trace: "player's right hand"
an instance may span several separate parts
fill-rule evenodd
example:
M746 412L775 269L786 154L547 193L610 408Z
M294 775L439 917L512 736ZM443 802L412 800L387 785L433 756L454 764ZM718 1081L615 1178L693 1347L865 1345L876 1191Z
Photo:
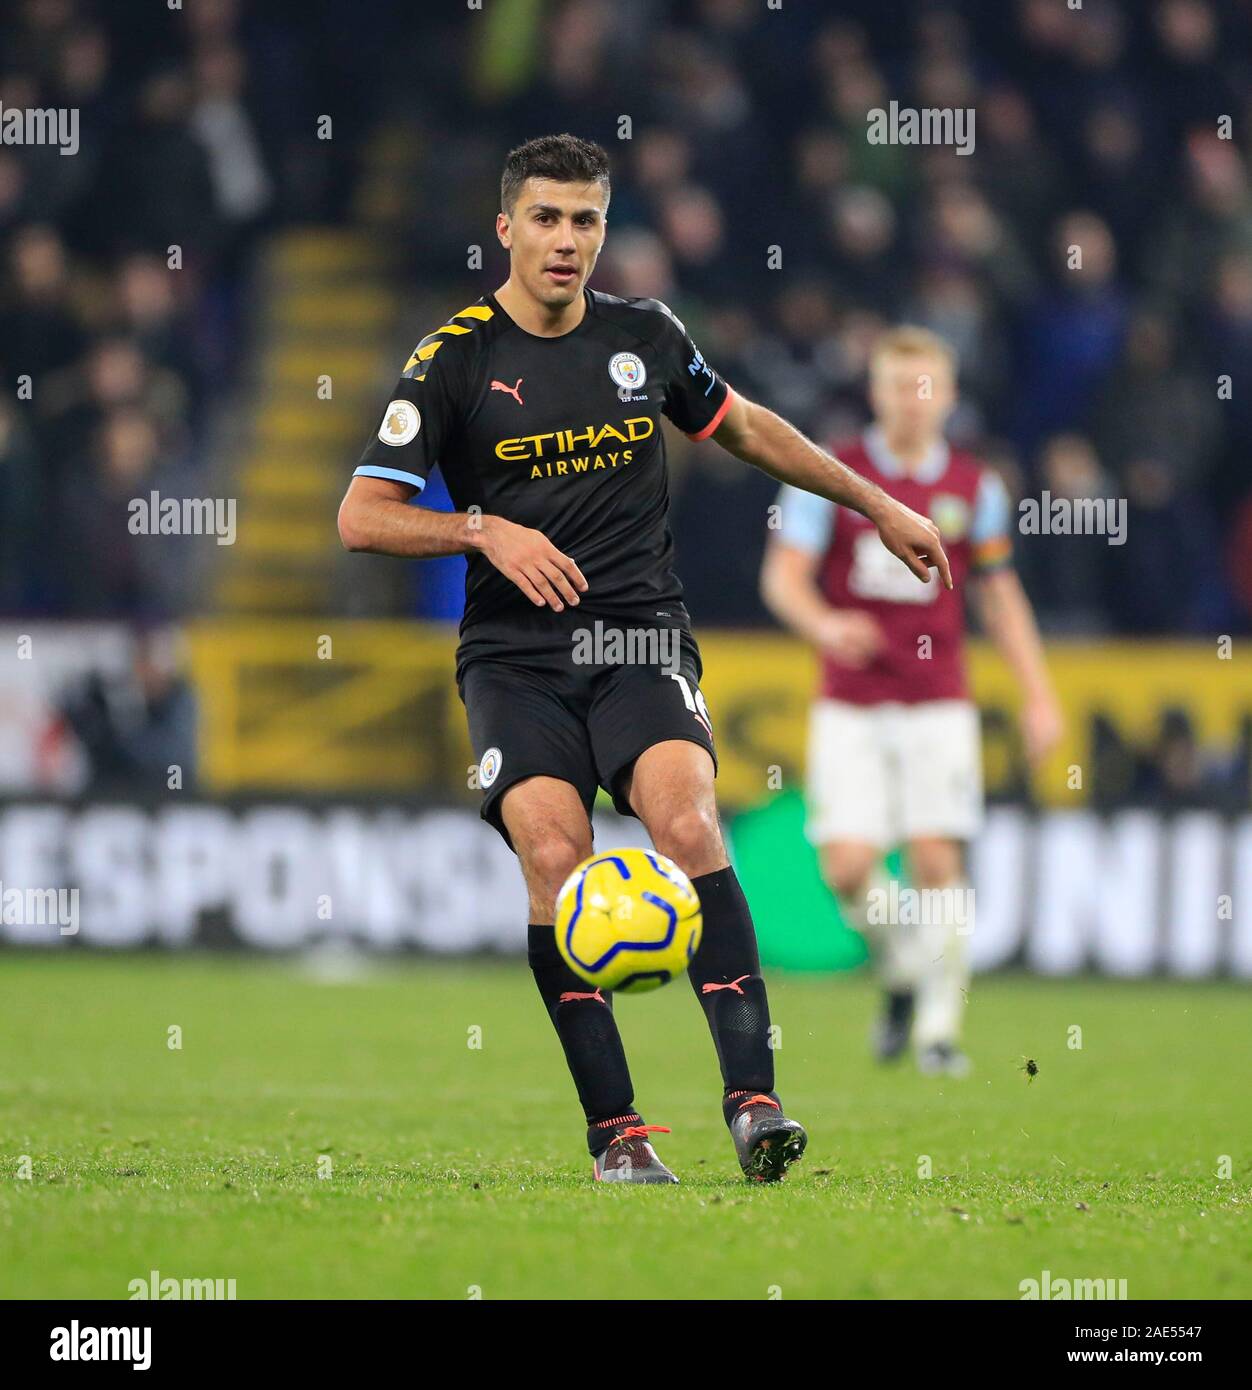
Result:
M881 499L881 505L873 517L883 544L894 554L923 582L930 582L930 567L937 568L941 583L950 591L953 587L949 562L942 545L938 528L929 518L921 515L897 500L884 494Z
M1049 690L1028 699L1021 709L1020 721L1027 758L1032 767L1038 767L1062 738L1064 731L1064 718L1060 706Z
M563 611L566 605L575 606L580 602L579 595L587 590L588 584L575 562L555 547L542 532L493 515L483 517L481 550L495 567L516 585L537 607L548 606L557 612Z
M819 638L819 644L822 650L842 664L854 668L864 668L882 648L884 639L881 627L870 614L856 609L830 610Z

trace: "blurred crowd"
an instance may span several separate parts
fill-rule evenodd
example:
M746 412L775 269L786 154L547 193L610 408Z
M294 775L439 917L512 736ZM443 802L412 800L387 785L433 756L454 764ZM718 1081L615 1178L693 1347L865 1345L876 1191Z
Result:
M321 213L313 122L284 104L315 80L294 56L303 50L297 25L265 24L245 39L237 0L202 0L178 8L63 0L12 0L0 20L0 112L77 111L78 147L67 156L54 144L0 143L0 613L158 619L183 612L191 602L183 558L174 548L138 544L127 529L127 502L136 497L205 494L204 459L216 413L237 381L248 325L245 313L250 253L274 218Z
M1018 560L1046 628L1057 632L1194 633L1246 629L1252 619L1252 485L1245 453L1252 413L1246 365L1252 358L1252 9L1216 0L1086 0L1079 10L1051 0L786 5L773 13L754 0L634 4L629 25L607 0L566 0L467 47L462 26L450 31L432 110L446 116L428 167L450 260L463 249L465 223L486 225L499 149L521 135L566 128L598 137L614 155L616 181L598 287L670 302L723 375L824 441L836 442L863 424L865 354L883 324L907 319L937 330L960 350L964 399L950 432L1002 471L1014 495L1124 498L1128 511L1126 544L1109 547L1101 537L1019 537ZM703 623L760 618L755 592L763 510L773 486L702 452L677 495L680 570ZM901 106L976 109L975 151L869 144L867 111ZM422 237L410 262L416 279L433 247ZM620 114L631 114L630 139L618 139Z
M907 319L938 330L961 353L963 400L950 432L1002 471L1014 495L1125 498L1126 544L1090 537L1018 537L1018 560L1045 627L1054 633L1205 634L1252 628L1252 483L1243 450L1252 430L1252 9L1236 0L975 0L845 0L770 8L758 0L495 0L481 8L331 0L318 7L197 0L176 12L62 0L21 0L0 28L0 102L81 108L82 153L0 146L0 606L11 612L142 613L168 604L172 580L118 542L117 501L195 474L246 349L249 252L277 221L351 217L351 192L378 131L403 132L401 170L417 189L414 225L394 228L398 261L425 317L503 277L492 229L503 152L533 134L568 129L601 141L614 157L614 191L597 288L667 300L726 378L830 444L863 424L866 353L883 324ZM709 450L678 450L675 526L691 606L702 625L763 622L755 576L773 484ZM976 110L975 151L868 143L867 111L901 105ZM318 113L336 114L332 149L314 139ZM484 245L485 274L465 271L471 243ZM34 400L17 398L21 373L36 380ZM168 269L168 247L182 247L182 269Z

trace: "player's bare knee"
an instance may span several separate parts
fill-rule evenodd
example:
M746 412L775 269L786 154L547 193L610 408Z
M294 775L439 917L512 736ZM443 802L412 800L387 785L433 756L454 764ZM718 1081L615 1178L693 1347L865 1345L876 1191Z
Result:
M712 807L693 804L676 808L668 812L655 824L649 827L656 848L673 861L691 877L714 871L726 864L726 853L716 810Z
M914 841L910 847L908 861L910 876L918 888L940 888L954 884L961 879L963 871L961 847L958 842L942 840Z
M547 830L525 845L519 847L519 855L533 903L553 901L558 891L575 867L592 853L591 840L557 828Z
M873 867L873 859L861 852L846 852L841 848L825 846L820 855L820 863L823 879L830 891L843 902L858 902L866 896Z
M865 898L868 888L868 875L857 872L843 871L826 875L825 880L829 889L841 902L856 903Z

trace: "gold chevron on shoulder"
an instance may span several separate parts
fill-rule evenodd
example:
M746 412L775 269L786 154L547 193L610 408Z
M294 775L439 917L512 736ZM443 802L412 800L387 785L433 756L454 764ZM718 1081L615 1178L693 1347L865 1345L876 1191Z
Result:
M474 304L450 316L450 321L428 335L420 342L403 369L402 376L423 380L428 364L443 344L444 335L458 336L472 332L477 323L486 322L492 318L494 311L488 305ZM460 324L453 321L459 319L468 319L474 321L468 324Z

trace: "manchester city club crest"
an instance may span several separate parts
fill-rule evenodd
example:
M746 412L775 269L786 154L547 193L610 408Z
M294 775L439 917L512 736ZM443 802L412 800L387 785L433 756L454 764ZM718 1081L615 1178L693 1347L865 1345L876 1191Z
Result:
M639 356L630 352L619 352L612 357L608 365L609 374L614 383L620 388L622 393L632 393L642 388L646 382L647 377L645 365Z
M486 750L479 764L479 785L484 789L489 788L497 778L502 764L502 754L499 747L494 746Z

